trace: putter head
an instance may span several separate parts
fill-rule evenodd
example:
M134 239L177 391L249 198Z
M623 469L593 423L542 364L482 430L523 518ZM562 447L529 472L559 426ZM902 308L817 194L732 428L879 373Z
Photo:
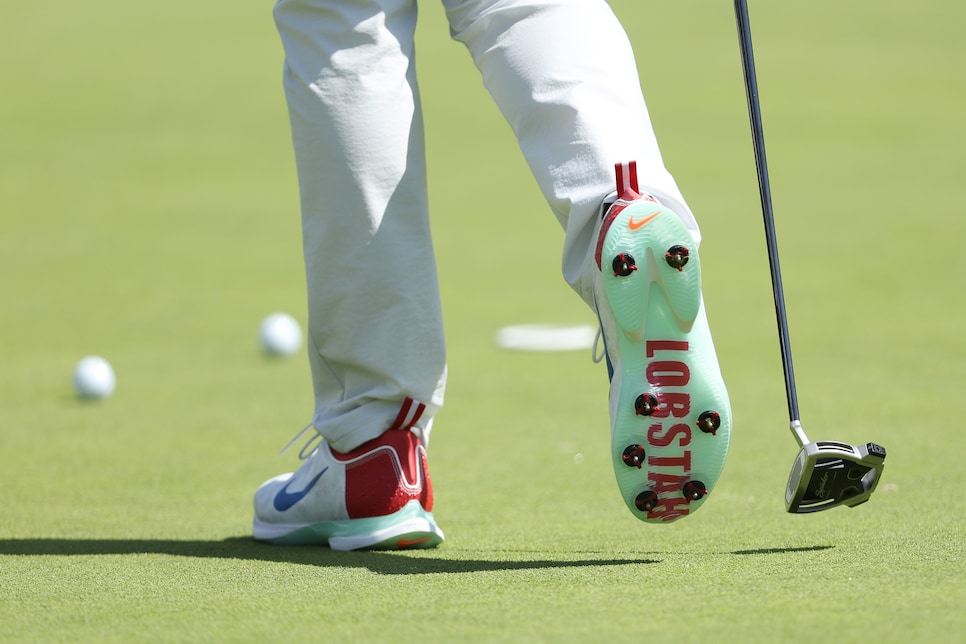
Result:
M886 452L884 447L871 442L861 446L829 441L819 441L805 444L797 456L790 474L785 494L786 508L789 513L808 513L826 510L839 505L855 506L867 501L876 487L884 467Z

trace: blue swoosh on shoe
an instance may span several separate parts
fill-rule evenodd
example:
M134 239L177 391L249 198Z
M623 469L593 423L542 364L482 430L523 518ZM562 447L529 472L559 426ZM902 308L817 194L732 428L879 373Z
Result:
M289 509L301 500L316 484L329 468L327 466L313 478L303 490L295 493L288 492L288 486L291 482L290 480L276 495L273 502L275 509L281 513Z

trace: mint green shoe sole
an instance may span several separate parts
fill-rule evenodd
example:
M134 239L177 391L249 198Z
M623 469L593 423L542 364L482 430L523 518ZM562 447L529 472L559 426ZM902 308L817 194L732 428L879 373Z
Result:
M335 550L391 550L425 548L432 548L443 542L444 536L431 513L423 509L419 502L414 500L395 513L380 517L338 520L299 525L281 525L265 523L256 518L253 525L254 537L258 540L284 545L326 545Z
M609 355L614 369L611 387L619 387L615 410L612 390L612 460L621 494L630 511L644 522L667 523L689 515L702 506L719 480L729 449L731 430L731 409L708 327L701 294L700 261L692 239L683 222L670 210L655 203L640 201L623 208L604 231L600 259L605 302L598 302L598 308L610 306L617 338L606 338L611 351L616 344L618 356Z

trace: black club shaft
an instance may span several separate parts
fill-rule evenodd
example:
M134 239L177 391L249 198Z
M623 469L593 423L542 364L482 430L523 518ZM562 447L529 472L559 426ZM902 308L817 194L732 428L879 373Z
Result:
M746 0L734 0L735 14L739 35L742 63L755 155L774 297L790 421L794 423L800 420L782 282L764 141L761 113Z

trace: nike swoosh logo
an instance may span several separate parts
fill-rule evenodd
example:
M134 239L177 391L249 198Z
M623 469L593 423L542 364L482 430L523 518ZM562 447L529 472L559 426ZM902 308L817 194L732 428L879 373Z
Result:
M304 489L298 492L292 493L288 491L288 486L292 483L290 481L277 493L274 499L273 504L277 511L283 512L289 509L301 500L316 484L329 468L327 466L313 478Z
M410 540L404 538L399 540L396 545L400 548L404 548L413 546L425 543L431 540L431 536L422 538Z
M628 223L628 227L632 230L636 230L640 228L658 216L659 212L656 212L651 215L641 220L637 221L631 216Z

